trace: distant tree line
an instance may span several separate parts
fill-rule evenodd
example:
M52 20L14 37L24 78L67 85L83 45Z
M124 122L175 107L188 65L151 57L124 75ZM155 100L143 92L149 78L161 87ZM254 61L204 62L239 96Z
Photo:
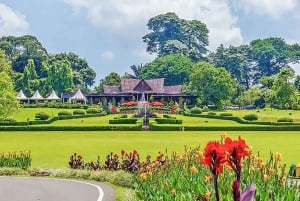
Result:
M197 20L189 20L181 19L174 13L166 13L150 18L147 24L149 31L142 39L147 45L146 50L151 54L156 54L156 58L152 62L130 66L131 72L127 72L123 75L113 72L101 79L99 85L94 88L94 92L103 92L103 85L120 85L121 78L146 79L165 78L165 85L183 85L184 91L198 96L198 103L205 105L212 104L222 107L223 105L236 104L241 106L251 104L276 106L282 108L294 108L298 106L300 85L300 79L289 65L300 62L300 44L287 44L284 39L275 37L254 40L245 45L225 47L221 44L213 53L208 51L209 40L208 36L209 30L205 24ZM67 53L49 54L39 41L33 36L26 35L19 37L10 36L0 38L0 50L4 50L6 58L12 69L12 78L16 90L23 89L26 95L32 94L38 88L42 94L48 93L53 89L59 93L71 90L75 87L88 90L95 82L96 73L88 64L86 60L73 53Z
M45 95L53 89L58 93L61 93L65 91L72 91L76 87L85 89L93 85L96 75L95 71L89 66L86 60L73 53L69 53L49 54L35 36L25 35L20 37L10 36L0 37L0 50L4 50L8 63L11 65L13 74L12 75L15 86L15 90L19 90L22 89L27 96L32 95L34 91L38 89L41 93Z

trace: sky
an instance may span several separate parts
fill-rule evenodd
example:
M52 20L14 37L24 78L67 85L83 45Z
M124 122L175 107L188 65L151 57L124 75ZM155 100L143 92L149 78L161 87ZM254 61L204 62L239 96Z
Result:
M300 43L300 0L172 0L0 0L0 37L9 35L18 36L29 34L35 36L50 53L72 52L87 60L89 65L97 72L96 84L111 72L116 72L122 75L126 72L131 73L130 66L148 63L156 57L146 52L146 44L142 41L142 37L150 32L147 28L147 23L149 19L157 15L169 12L174 12L182 19L196 19L206 24L209 30L209 50L214 51L220 44L237 46L247 44L253 40L271 37L281 37L289 44ZM293 66L297 74L300 74L300 65Z

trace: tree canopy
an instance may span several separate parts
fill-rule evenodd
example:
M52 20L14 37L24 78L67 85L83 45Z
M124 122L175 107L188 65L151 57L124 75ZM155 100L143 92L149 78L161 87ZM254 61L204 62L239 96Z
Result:
M3 51L0 51L0 78L1 76L0 83L0 89L1 87L0 94L0 118L4 118L8 116L15 111L18 107L18 102L16 98L17 96L16 91L15 93L13 82L11 77L12 73L11 67L6 61L5 55Z
M225 68L221 67L216 68L216 67L206 62L199 62L194 65L192 71L190 75L190 80L188 90L193 94L198 96L202 101L205 105L211 104L215 104L218 108L222 108L224 102L231 99L234 94L236 90L236 82L232 79L231 75L227 72Z
M180 54L172 54L165 56L156 58L155 60L150 63L146 64L141 70L141 78L146 79L165 78L165 85L181 85L188 82L189 80L189 75L192 69L193 64L191 60L188 58Z
M195 20L189 20L181 19L174 13L166 13L154 17L149 20L147 25L149 30L151 30L151 32L144 36L143 40L147 45L147 52L152 53L156 53L160 56L165 56L169 54L179 53L189 57L194 61L200 61L204 59L204 55L207 51L207 47L209 43L208 38L208 30L205 24L199 21Z

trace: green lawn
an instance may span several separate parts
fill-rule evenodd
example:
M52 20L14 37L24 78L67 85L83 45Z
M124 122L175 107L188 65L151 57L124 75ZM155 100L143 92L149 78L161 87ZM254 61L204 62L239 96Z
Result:
M54 108L19 108L15 113L10 116L12 118L20 122L23 122L29 120L35 120L35 114L39 112L45 112L49 114L51 116L49 117L57 116L58 112L63 110L67 110L72 112L75 109L68 109L58 108L60 109Z
M251 110L235 110L221 111L231 113L235 116L241 117L241 118L245 116L246 114L250 114L254 113L258 115L258 120L261 121L267 121L276 122L279 118L284 117L288 117L293 119L294 121L295 122L300 123L300 110L282 110L274 109L266 108L268 109L263 109L255 110L257 109ZM222 112L216 112L217 114Z
M108 153L113 152L120 153L121 148L129 152L136 148L139 152L143 161L148 153L154 158L159 151L164 153L167 147L169 153L172 151L182 152L185 146L195 146L200 144L203 147L210 140L216 140L220 139L220 132L215 131L211 132L152 132L148 131L142 132L119 132L109 131L107 132L0 132L0 152L5 152L23 150L31 150L33 159L32 164L33 167L53 168L66 167L70 155L74 152L82 154L87 161L94 160L100 155L103 163L104 158ZM284 161L288 166L292 163L300 163L299 152L300 154L300 132L246 132L227 132L228 136L235 138L240 135L246 140L248 144L252 146L255 153L259 152L266 160L270 151L282 153Z

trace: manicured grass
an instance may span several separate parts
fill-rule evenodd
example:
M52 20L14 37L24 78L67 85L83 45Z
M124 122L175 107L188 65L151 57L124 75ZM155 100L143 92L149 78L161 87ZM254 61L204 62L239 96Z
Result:
M224 112L232 113L235 116L243 118L246 114L251 114L253 113L258 115L258 121L267 121L276 122L279 118L284 117L288 117L293 119L294 121L295 122L300 123L300 110L282 110L266 108L267 109L262 109L256 110L258 109L250 110L231 110L219 112L215 112L218 114Z
M55 108L19 108L16 113L12 114L10 117L20 122L25 122L28 120L35 120L35 114L39 112L45 112L49 114L51 116L49 117L57 116L58 112L63 110L67 110L72 112L75 109L71 109Z
M32 160L32 167L52 168L67 167L69 156L74 152L81 153L86 161L96 160L97 156L100 155L103 164L105 156L111 152L118 153L123 149L129 152L136 148L140 154L143 161L147 154L151 154L153 161L159 151L164 153L167 148L169 155L172 151L183 152L185 146L189 147L192 146L201 145L203 149L205 145L209 140L219 140L221 133L216 131L210 132L152 132L148 131L142 132L122 132L109 131L107 132L0 132L0 152L4 152L24 150L31 150L33 162ZM270 151L275 152L277 151L283 154L283 160L288 166L292 163L300 163L299 152L300 154L300 132L233 132L227 132L227 135L236 138L240 135L246 140L248 144L252 146L255 153L260 152L260 155L267 159Z

